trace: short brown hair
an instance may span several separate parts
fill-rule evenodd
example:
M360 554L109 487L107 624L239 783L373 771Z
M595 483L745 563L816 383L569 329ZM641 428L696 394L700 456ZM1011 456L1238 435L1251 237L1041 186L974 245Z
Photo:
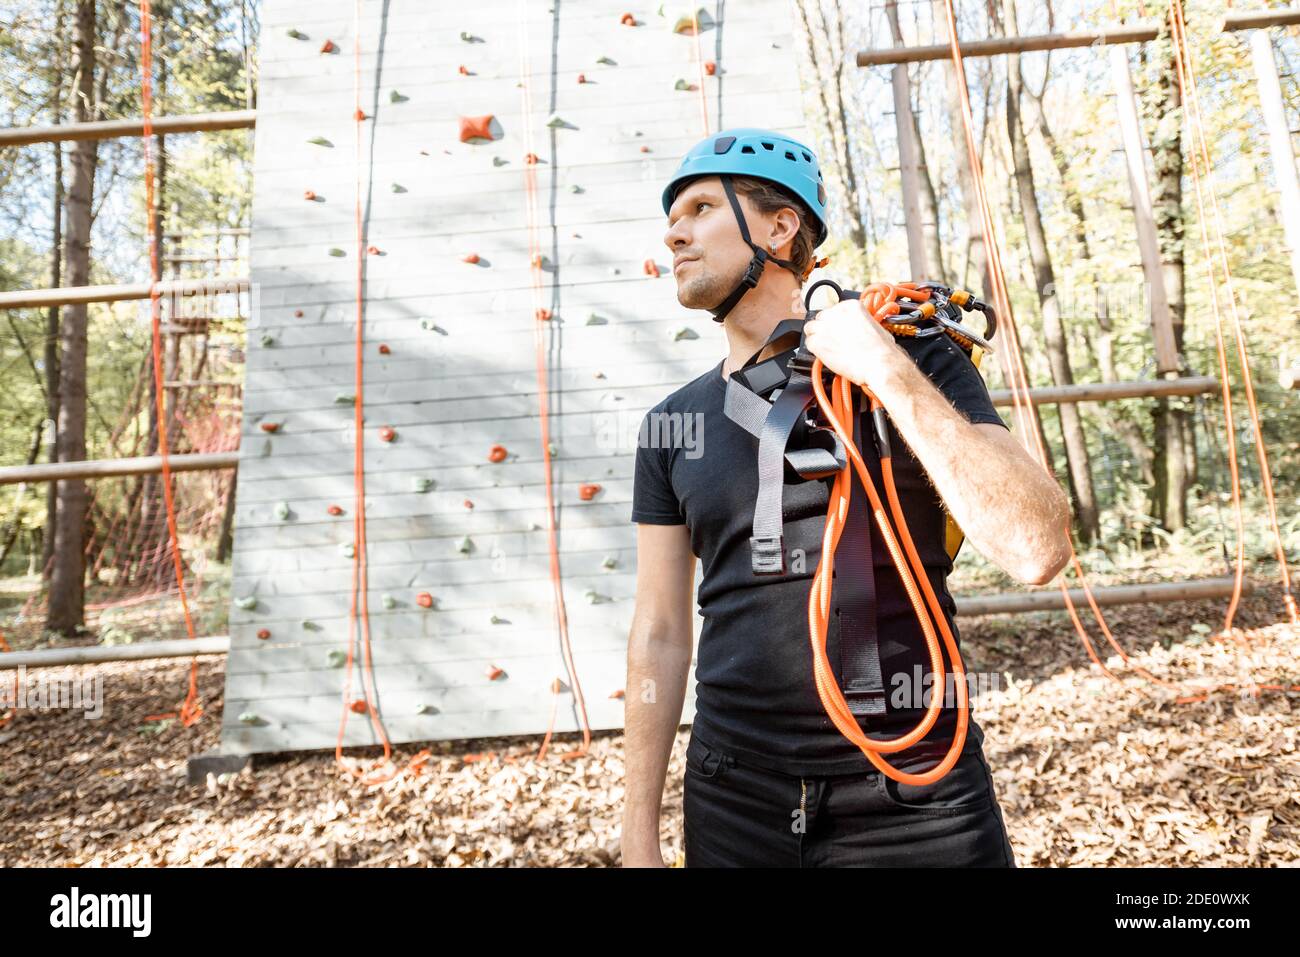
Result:
M748 197L750 203L760 214L772 214L785 207L794 208L799 217L800 225L792 241L789 260L795 264L801 284L811 270L810 266L814 259L814 250L818 229L815 219L803 201L770 181L758 178L732 175L732 183L736 193Z

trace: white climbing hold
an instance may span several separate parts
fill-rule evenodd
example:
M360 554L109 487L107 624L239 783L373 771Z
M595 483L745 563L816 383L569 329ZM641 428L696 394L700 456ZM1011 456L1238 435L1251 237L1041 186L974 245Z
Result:
M605 555L602 561L602 566L606 569L613 569L617 567L618 559L613 555Z
M283 501L277 503L275 510L276 517L281 520L287 520L291 513L290 507L288 503Z
M344 557L351 558L355 556L355 549L353 543L344 543L339 546L339 551Z
M239 722L246 724L257 724L260 720L257 714L253 712L242 712L239 716Z
M256 596L242 596L235 599L236 606L243 610L252 610L257 606L258 600Z

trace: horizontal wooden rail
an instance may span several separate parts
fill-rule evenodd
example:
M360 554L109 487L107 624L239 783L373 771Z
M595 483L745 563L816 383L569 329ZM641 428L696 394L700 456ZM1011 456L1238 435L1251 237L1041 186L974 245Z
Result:
M50 667L100 663L117 661L185 658L197 655L220 655L229 652L229 636L207 636L202 637L143 642L136 644L78 646L59 648L28 650L0 653L0 671L24 668Z
M1231 595L1233 584L1231 576L1182 582L1100 587L1090 589L1099 606L1171 602L1223 598ZM1035 592L998 594L985 596L954 596L958 615L968 617L996 614L1010 614L1041 611L1064 610L1066 605L1059 588L1043 589ZM1071 589L1069 593L1074 604L1087 612L1087 599L1082 589ZM1243 582L1243 594L1252 593L1253 587L1248 580Z
M143 121L139 118L65 124L37 127L13 127L0 129L0 147L67 141L98 140L125 137L138 137L143 135ZM256 110L241 110L174 116L153 117L153 132L163 134L254 128L256 121Z
M0 309L41 308L57 306L150 299L151 283L145 282L109 285L82 286L0 292ZM189 279L167 280L158 283L159 293L164 296L175 294L202 294L209 295L245 291L250 287L247 277L217 277L208 279Z
M1103 29L1051 34L960 41L963 58L994 56L1000 54L1063 49L1151 41L1158 35L1160 21L1147 20L1132 24L1122 24ZM947 43L921 46L863 50L856 53L856 64L860 67L950 59L951 49ZM1283 9L1228 13L1223 18L1217 32L1230 32L1274 26L1300 24L1300 8Z
M1136 397L1195 395L1218 391L1220 387L1217 378L1209 376L1156 380L1129 380L1106 383L1096 383L1036 388L1029 390L1031 400L1035 405L1069 403L1087 401L1107 401ZM1013 406L1011 390L990 390L990 396L995 406Z
M0 467L0 485L34 482L100 478L117 476L161 473L162 467L162 456L145 456L141 457ZM238 467L239 452L233 451L213 453L183 453L169 456L169 467L172 472L217 470Z

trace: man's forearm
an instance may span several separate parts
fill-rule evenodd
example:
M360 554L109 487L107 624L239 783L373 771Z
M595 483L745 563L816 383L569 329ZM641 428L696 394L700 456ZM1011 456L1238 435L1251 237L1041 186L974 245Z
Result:
M1000 444L965 418L900 349L897 361L889 362L889 371L872 386L897 429L931 479L956 523L987 558L1026 581L1038 580L1044 568L1059 568L1064 531L1069 521L1068 501L1054 478L1017 448L1009 456L1007 444Z
M639 633L635 628L628 644L628 678L625 693L625 806L623 839L626 853L629 842L652 842L657 852L659 818L668 762L681 718L691 660L691 642L664 638L652 633Z

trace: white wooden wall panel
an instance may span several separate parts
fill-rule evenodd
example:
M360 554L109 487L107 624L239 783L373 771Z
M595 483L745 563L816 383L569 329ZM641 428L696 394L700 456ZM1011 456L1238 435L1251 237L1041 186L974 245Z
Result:
M385 728L393 742L544 732L551 714L551 680L563 676L550 584L528 236L517 1L492 0L453 9L423 0L365 0L362 27L362 177L369 243L381 251L367 258L364 411L370 623L375 682ZM344 672L329 653L346 650L352 562L343 549L353 540L353 407L335 400L355 390L353 4L347 0L267 0L263 7L251 266L256 308L249 328L222 749L255 752L333 747L339 730ZM725 343L708 315L677 304L659 194L685 151L703 136L699 93L673 90L676 79L699 82L692 37L674 35L655 9L632 9L641 26L620 25L624 5L594 0L526 3L539 240L545 259L544 305L552 310L550 400L561 565L575 662L593 729L621 727L626 642L635 588L635 529L630 519L635 429L647 408L718 361ZM711 127L767 126L806 141L790 4L782 0L749 0L720 21L711 3L700 48L720 69L704 81ZM495 142L459 143L458 116L495 115ZM351 715L345 744L378 743L367 716ZM561 695L556 731L579 729L571 695ZM593 501L580 501L578 486L589 481L603 486ZM487 461L495 442L509 449L505 462ZM418 608L416 594L435 595L435 609ZM545 125L552 109L567 125L554 131ZM645 259L658 263L660 278L644 275ZM385 424L397 431L391 444L378 439ZM502 667L505 677L489 682L487 666ZM693 716L693 688L682 720ZM460 41L462 29L484 42Z

